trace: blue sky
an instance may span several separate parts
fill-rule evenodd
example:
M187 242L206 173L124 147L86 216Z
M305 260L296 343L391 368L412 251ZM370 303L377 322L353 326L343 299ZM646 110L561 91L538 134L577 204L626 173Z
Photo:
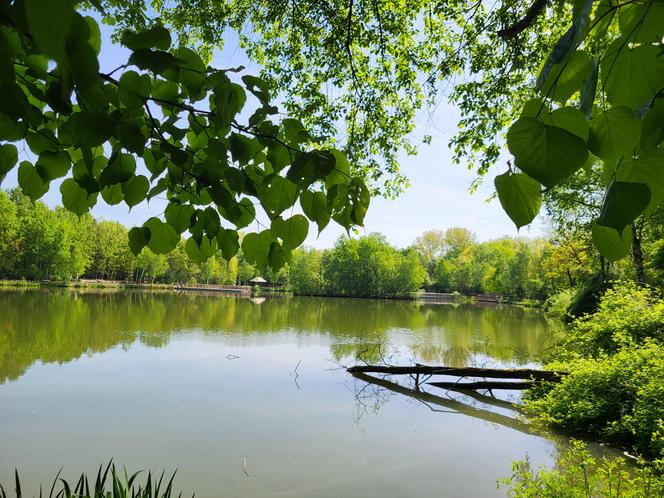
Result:
M411 186L395 200L373 198L363 227L359 233L382 232L395 246L406 247L420 234L426 230L462 226L473 230L481 241L508 235L517 236L516 229L495 199L486 203L493 192L493 177L505 170L505 161L491 169L483 184L472 195L468 190L476 175L463 166L452 164L452 154L447 145L455 130L459 113L453 106L443 103L432 112L422 111L417 119L413 138L419 143L426 133L432 136L431 145L421 145L418 156L402 156L401 161L402 171L409 178ZM164 200L154 198L150 204L143 203L130 210L124 205L107 206L100 197L91 213L99 219L116 220L129 227L139 225L151 216L161 216L166 204ZM256 74L260 68L249 62L234 35L227 38L224 50L214 56L212 66L222 68L244 65L247 73ZM122 48L111 44L109 27L102 26L103 45L100 58L102 71L108 71L126 62L129 53ZM330 247L339 236L346 232L332 222L318 237L314 225L305 244L319 248ZM546 229L542 219L537 218L531 226L523 228L519 234L532 237L544 234ZM50 206L60 204L59 182L53 182L50 191L41 199ZM16 168L3 183L2 188L11 188L17 185ZM34 157L21 157L20 160L29 159L34 161ZM247 230L258 229L250 225Z

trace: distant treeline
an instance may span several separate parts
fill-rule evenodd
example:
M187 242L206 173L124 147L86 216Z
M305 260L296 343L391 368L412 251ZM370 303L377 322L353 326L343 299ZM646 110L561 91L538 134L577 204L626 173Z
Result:
M304 248L294 251L292 261L277 273L267 270L259 271L244 260L241 253L226 262L219 253L202 264L193 263L186 254L183 241L169 255L155 255L146 248L137 258L129 251L127 229L121 223L95 220L90 214L78 217L59 207L52 210L41 202L33 203L16 189L8 192L0 191L0 278L13 279L69 281L81 278L138 282L161 283L193 282L221 284L247 283L253 276L261 275L272 285L292 290L295 294L364 297L406 297L421 289L444 292L477 293L497 293L510 298L543 300L552 293L577 285L588 273L587 256L581 251L543 239L504 238L480 243L472 232L464 228L425 232L407 249L394 248L380 233L356 238L340 237L332 248L323 250Z
M85 215L80 218L61 207L51 210L41 202L34 203L17 189L9 192L0 191L0 278L38 280L72 281L81 278L143 282L202 282L226 284L246 281L255 275L255 269L233 258L228 263L218 255L201 264L194 264L184 251L184 240L170 255L156 255L146 249L136 258L128 247L128 229L120 223L95 220L91 215Z
M543 300L553 293L574 286L588 275L587 257L582 251L572 257L573 248L557 245L545 238L531 239L506 237L485 242L478 242L475 235L468 229L455 227L444 231L429 231L418 237L410 248L399 250L390 245L382 235L374 234L356 239L340 238L333 248L325 250L302 249L294 253L289 272L290 285L297 294L392 297L404 296L423 288L430 291L445 292L458 292L462 294L495 293L514 300L526 299Z

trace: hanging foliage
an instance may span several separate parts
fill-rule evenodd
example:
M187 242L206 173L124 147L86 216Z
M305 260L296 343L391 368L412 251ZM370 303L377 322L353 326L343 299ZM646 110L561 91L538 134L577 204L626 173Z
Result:
M164 219L154 217L129 232L129 245L136 255L146 246L158 255L174 250L185 230L191 234L186 249L195 261L205 260L220 249L228 259L239 250L238 231L256 223L257 207L271 222L256 233L247 233L241 244L247 261L262 266L280 267L289 260L291 251L306 239L310 220L323 229L331 219L347 229L361 225L371 197L364 181L352 175L349 163L340 151L320 148L298 119L277 119L278 109L270 104L268 86L259 78L245 74L239 83L230 78L230 70L218 70L207 66L196 52L182 46L173 48L170 31L158 24L143 32L126 31L120 42L132 52L125 64L108 73L100 72L98 57L101 45L99 25L93 18L81 16L72 0L0 1L0 179L18 166L18 182L24 193L36 201L48 191L52 181L63 178L60 188L64 207L81 216L102 200L112 205L124 202L129 208L160 195L169 199ZM24 142L37 160L19 162L19 148L11 142ZM291 213L299 200L306 216ZM149 175L140 174L142 162Z
M525 104L521 115L511 126L507 134L507 144L518 170L542 185L539 190L554 187L567 179L581 168L600 162L606 191L600 214L593 225L592 234L594 243L602 255L613 262L629 253L632 236L629 226L640 216L646 216L664 200L664 151L661 147L664 136L664 0L650 0L619 2L582 0L576 2L572 25L556 44L542 67L536 87L541 97ZM501 204L518 227L530 223L538 213L541 203L541 192L536 192L531 182L517 181L518 175L496 177L496 185Z

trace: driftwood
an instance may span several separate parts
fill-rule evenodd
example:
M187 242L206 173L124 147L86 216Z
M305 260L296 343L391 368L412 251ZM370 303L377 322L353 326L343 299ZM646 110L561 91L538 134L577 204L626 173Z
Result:
M445 389L464 390L486 389L493 390L523 390L533 387L534 382L528 381L503 382L499 381L476 381L474 382L428 382L426 384Z
M498 369L488 368L466 367L431 366L419 365L412 366L366 365L358 365L347 368L349 373L377 373L415 375L446 375L462 377L496 378L509 379L521 379L536 380L559 381L562 376L567 374L563 372L527 369Z

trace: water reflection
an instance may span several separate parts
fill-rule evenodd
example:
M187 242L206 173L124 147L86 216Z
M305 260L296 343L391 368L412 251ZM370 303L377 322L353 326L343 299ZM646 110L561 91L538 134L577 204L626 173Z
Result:
M133 292L42 291L0 291L0 382L17 379L36 361L47 363L61 363L119 346L127 349L138 337L142 344L157 348L166 345L174 334L194 330L209 334L226 334L229 341L247 346L264 343L264 334L276 335L286 332L329 343L332 356L339 362L361 355L368 362L379 360L379 345L401 340L403 355L422 362L461 366L480 361L522 364L532 361L554 342L560 330L535 312L513 307L492 308L467 305L439 305L400 301L301 298L267 299L259 303L246 299L188 294Z

